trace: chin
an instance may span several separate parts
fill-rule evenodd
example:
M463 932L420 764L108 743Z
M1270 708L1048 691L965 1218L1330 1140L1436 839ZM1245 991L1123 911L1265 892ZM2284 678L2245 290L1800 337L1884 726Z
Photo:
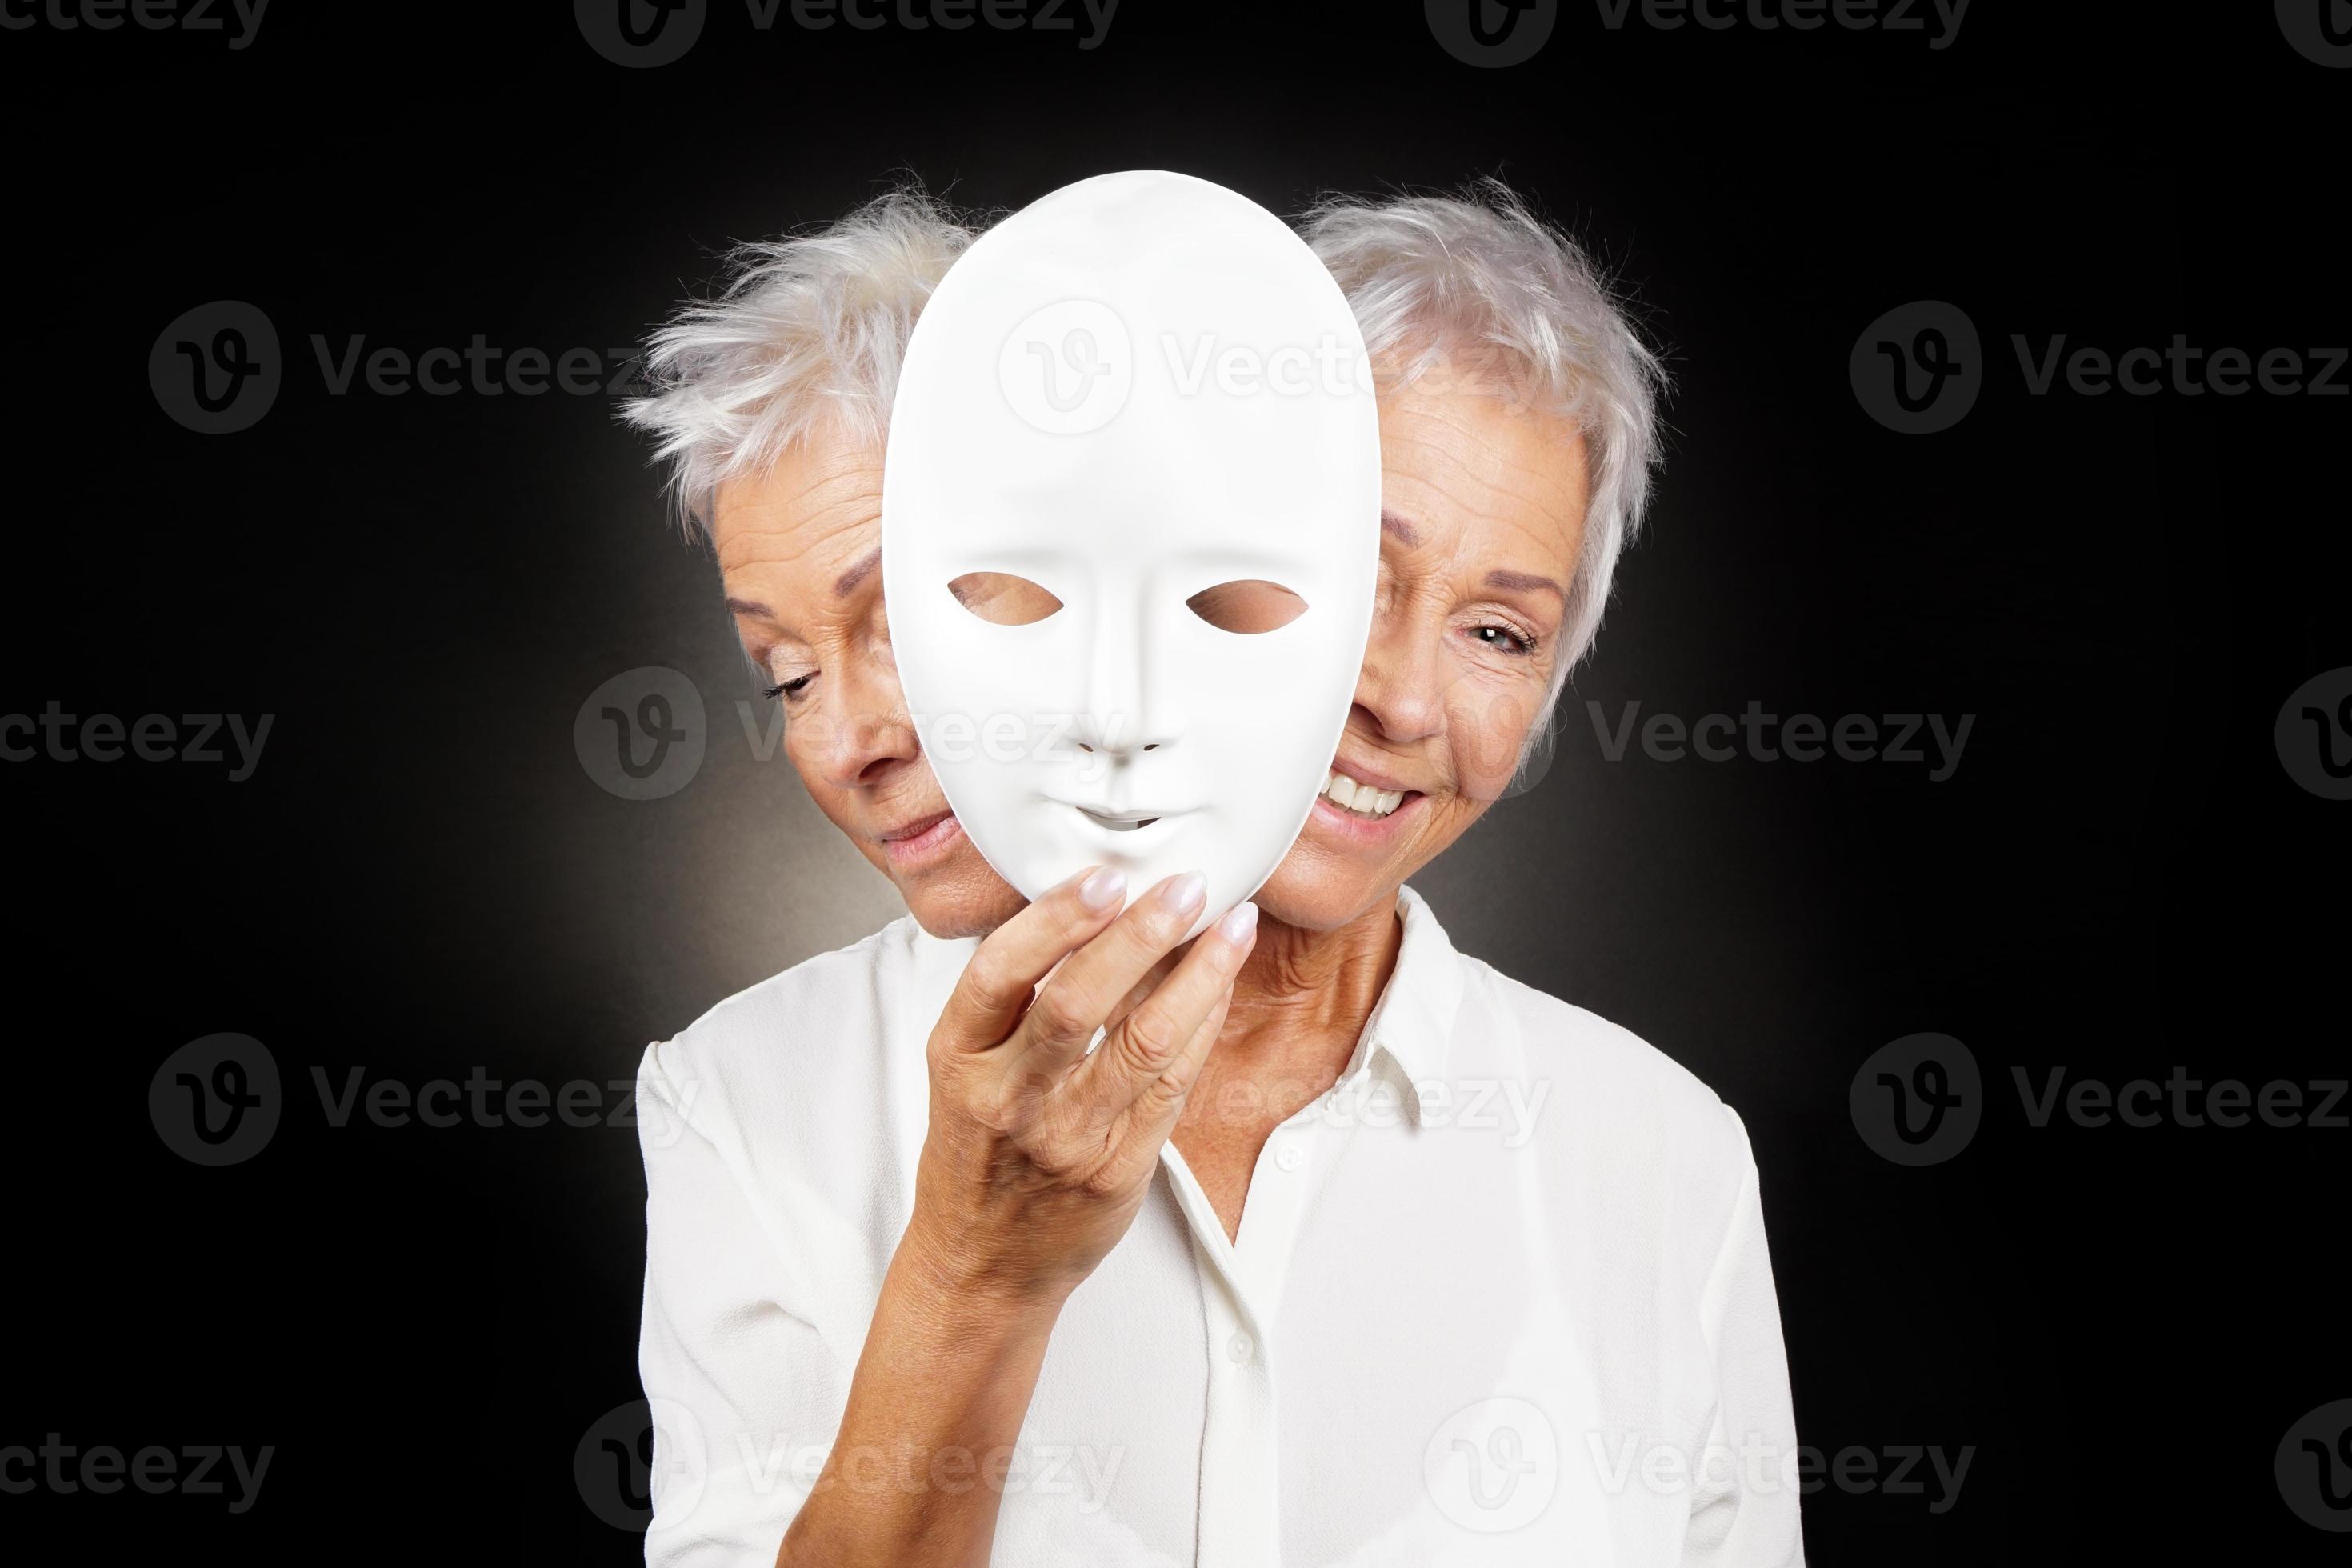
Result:
M1263 913L1286 925L1310 931L1328 931L1346 925L1376 903L1395 898L1393 884L1383 886L1381 878L1344 860L1318 854L1303 844L1296 847L1253 899Z
M961 852L942 865L898 884L901 894L914 918L928 934L945 939L987 935L1025 906L1027 900L996 874L966 841Z

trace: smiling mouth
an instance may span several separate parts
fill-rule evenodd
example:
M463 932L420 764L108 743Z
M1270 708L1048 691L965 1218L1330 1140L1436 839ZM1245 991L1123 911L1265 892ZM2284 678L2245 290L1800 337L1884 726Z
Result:
M1391 791L1362 783L1339 769L1334 763L1318 795L1349 816L1373 820L1386 819L1409 800L1419 798L1422 792L1411 790Z

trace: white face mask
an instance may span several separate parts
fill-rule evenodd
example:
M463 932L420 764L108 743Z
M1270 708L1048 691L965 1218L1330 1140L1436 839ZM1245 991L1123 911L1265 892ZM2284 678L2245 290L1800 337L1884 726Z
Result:
M1258 889L1291 847L1322 784L1349 710L1370 622L1379 550L1381 476L1376 403L1360 331L1339 289L1307 247L1266 210L1218 185L1171 173L1108 174L1064 188L997 225L956 261L921 314L901 371L887 443L883 499L883 576L898 673L927 756L964 830L998 874L1032 899L1091 862L1124 869L1132 899L1165 875L1198 869L1208 885L1199 928Z

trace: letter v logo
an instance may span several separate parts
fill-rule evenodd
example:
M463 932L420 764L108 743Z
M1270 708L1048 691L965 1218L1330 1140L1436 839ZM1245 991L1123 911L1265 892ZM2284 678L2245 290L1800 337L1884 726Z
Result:
M698 39L707 18L709 0L574 0L575 20L583 39L596 54L610 63L630 68L647 68L668 64L683 57Z
M1542 48L1558 23L1558 0L1425 0L1424 14L1433 37L1455 61L1480 68L1499 68L1525 62Z
M1857 403L1874 420L1891 430L1910 435L1936 433L1956 426L1973 405L1985 380L1979 340L1972 321L1958 306L1941 300L1918 300L1885 312L1861 332L1849 355L1849 375Z

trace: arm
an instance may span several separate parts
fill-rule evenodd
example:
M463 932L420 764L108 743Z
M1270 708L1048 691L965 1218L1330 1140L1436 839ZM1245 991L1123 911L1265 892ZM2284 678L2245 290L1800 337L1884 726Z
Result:
M1222 1026L1235 974L1255 940L1255 907L1241 905L1169 968L1164 961L1194 921L1202 896L1199 878L1170 879L1114 918L1124 900L1124 879L1109 872L1076 878L1034 902L979 946L929 1040L930 1122L919 1168L914 1215L890 1265L832 1451L809 1502L792 1521L776 1559L780 1568L966 1568L989 1562L1004 1471L1062 1304L1125 1232L1140 1205L1189 1089ZM1087 1050L1108 1019L1111 1026L1098 1050Z
M772 1551L780 1519L800 1506L815 1468L806 1457L833 1428L848 1371L807 1316L813 1299L792 1250L776 1245L773 1215L753 1199L734 1124L727 1116L697 1117L693 1068L676 1045L650 1047L638 1074L638 1129L647 1184L646 1276L639 1352L640 1374L653 1417L653 1450L645 1478L653 1516L646 1539L646 1561L656 1568L714 1568L765 1560Z
M988 1563L1005 1469L1063 1302L1125 1233L1147 1192L1159 1155L1227 1012L1233 981L1255 940L1255 907L1243 904L1169 967L1168 956L1193 923L1202 893L1198 877L1169 879L1123 912L1124 879L1109 872L1078 877L1046 894L980 944L929 1040L930 1122L919 1168L914 1215L892 1260L831 1453L808 1503L792 1521L776 1559L779 1568L965 1568ZM1108 1020L1101 1047L1087 1049Z
M1696 1489L1683 1561L1686 1568L1802 1568L1803 1558L1796 1461L1796 1435L1782 1333L1763 1220L1758 1173L1744 1123L1726 1106L1738 1178L1728 1224L1702 1295L1702 1324L1713 1359L1717 1407L1708 1441L1728 1458L1706 1483Z
M948 1244L922 1237L926 1222L916 1220L895 1252L855 1374L845 1413L812 1497L792 1521L775 1560L781 1568L802 1564L985 1564L989 1560L1007 1456L1017 1439L1062 1302L1055 1294L1004 1291L972 1275Z

